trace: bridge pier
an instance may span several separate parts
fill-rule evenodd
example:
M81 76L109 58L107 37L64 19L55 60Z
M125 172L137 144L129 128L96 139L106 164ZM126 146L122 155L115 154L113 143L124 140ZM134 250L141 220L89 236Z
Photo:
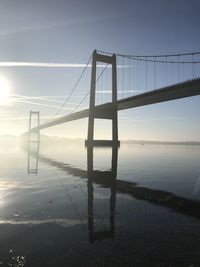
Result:
M95 146L111 146L115 145L118 146L120 145L120 141L118 139L118 120L117 97L117 82L116 59L116 55L109 56L105 55L99 54L94 49L92 60L91 84L90 95L89 117L88 124L88 134L86 142L85 140L85 145L88 146L88 145ZM104 108L96 110L95 109L96 83L96 72L97 62L107 63L108 64L112 65L112 100L111 104L108 109ZM94 140L94 120L96 119L107 119L112 120L112 140Z

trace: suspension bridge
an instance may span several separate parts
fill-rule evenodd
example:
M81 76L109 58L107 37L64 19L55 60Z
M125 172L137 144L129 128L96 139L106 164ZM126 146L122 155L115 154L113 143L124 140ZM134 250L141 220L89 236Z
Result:
M119 144L118 135L118 111L124 110L157 103L199 95L200 93L200 51L176 54L160 55L128 55L114 54L95 50L85 66L80 76L71 91L51 119L40 124L39 116L39 112L30 112L29 134L34 131L39 135L39 131L53 126L84 118L88 118L88 134L86 144ZM112 121L112 140L94 140L94 123L95 119L103 119ZM61 112L65 111L65 107L74 103L74 108L71 109L70 113L58 116ZM37 114L37 126L32 128L31 119Z

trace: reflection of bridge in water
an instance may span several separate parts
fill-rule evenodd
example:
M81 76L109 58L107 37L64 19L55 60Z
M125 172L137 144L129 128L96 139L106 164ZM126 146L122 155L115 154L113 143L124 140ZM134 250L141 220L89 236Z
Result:
M197 201L182 197L176 195L169 192L142 187L133 182L129 182L117 179L117 168L118 148L115 146L112 147L112 161L111 170L105 171L93 170L93 147L89 146L87 149L87 170L83 170L55 160L49 158L45 156L39 154L37 150L33 152L29 149L29 159L28 164L30 164L30 158L34 159L35 156L37 160L33 160L35 161L38 168L38 161L48 164L61 170L73 176L83 179L87 180L88 196L88 223L89 237L91 242L94 242L95 240L107 238L113 238L115 230L115 215L116 197L116 193L127 194L132 197L139 200L143 200L154 205L156 205L168 208L173 211L180 214L198 219L200 219L200 203ZM105 188L110 189L109 208L109 220L110 228L102 231L95 231L95 226L94 219L95 221L94 202L95 193L94 186L95 184Z

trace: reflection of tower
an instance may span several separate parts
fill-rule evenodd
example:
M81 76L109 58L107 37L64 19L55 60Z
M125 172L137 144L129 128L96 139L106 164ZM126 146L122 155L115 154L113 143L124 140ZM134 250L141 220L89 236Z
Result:
M40 143L38 142L33 142L28 145L28 173L31 174L37 174L38 170L39 155L39 151Z
M35 111L30 111L29 124L28 143L28 173L31 174L37 174L38 170L38 159L39 155L40 139L40 134L39 129L40 119L39 112Z
M93 146L88 146L87 150L88 170L88 224L89 236L90 242L94 242L96 240L108 238L112 238L114 237L115 225L115 212L116 192L116 181L117 167L118 147L116 146L112 146L112 166L110 171L97 171L93 170ZM95 227L94 223L95 219L94 208L94 189L93 185L94 181L96 183L101 183L101 185L105 185L106 187L110 188L110 198L109 202L110 206L109 211L109 220L110 226L108 230L96 231L95 232Z

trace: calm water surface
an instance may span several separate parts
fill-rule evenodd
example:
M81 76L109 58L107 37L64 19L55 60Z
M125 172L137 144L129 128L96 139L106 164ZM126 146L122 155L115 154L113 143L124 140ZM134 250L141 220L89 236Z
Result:
M200 146L150 145L133 145L122 144L117 154L110 148L94 148L93 157L87 160L88 151L82 143L51 143L41 144L38 160L36 156L37 147L33 148L28 160L27 151L18 144L9 144L1 143L0 154L0 266L117 266L157 266L200 267Z

